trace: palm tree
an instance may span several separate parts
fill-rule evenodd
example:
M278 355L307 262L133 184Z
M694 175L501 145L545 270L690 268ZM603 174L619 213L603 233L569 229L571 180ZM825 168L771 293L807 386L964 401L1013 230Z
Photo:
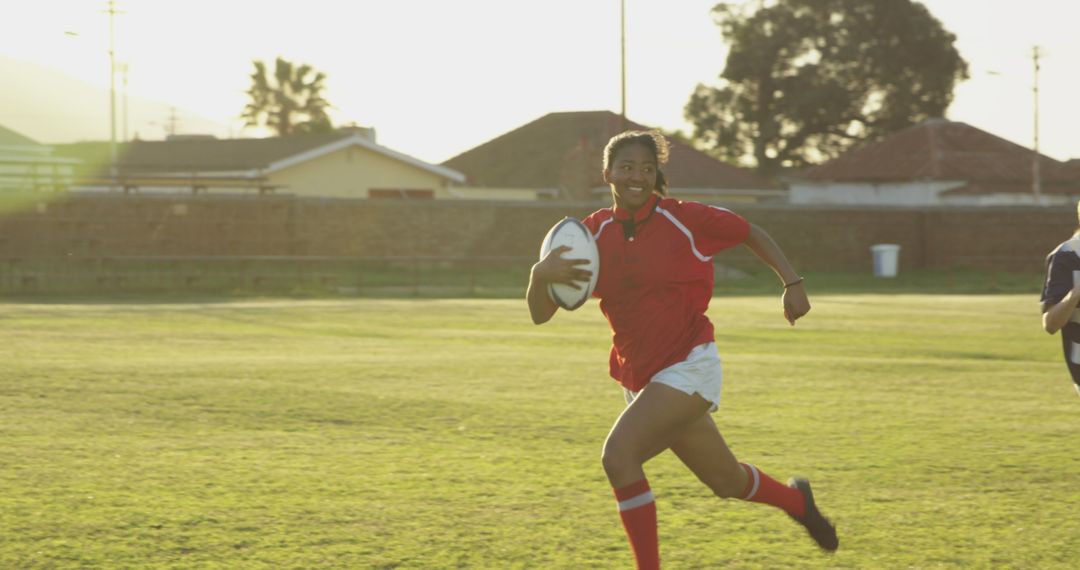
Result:
M273 77L268 76L265 63L256 59L253 63L256 70L251 75L251 86L247 92L250 99L241 116L247 126L265 126L273 130L280 136L302 133L328 132L333 129L326 110L331 106L323 97L325 74L317 71L309 65L303 64L298 66L278 56L275 63Z

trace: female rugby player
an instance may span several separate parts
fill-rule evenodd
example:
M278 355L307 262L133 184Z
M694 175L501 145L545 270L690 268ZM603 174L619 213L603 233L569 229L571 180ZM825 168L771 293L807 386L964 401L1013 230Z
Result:
M668 141L658 132L630 131L614 136L603 150L603 180L610 185L615 206L597 211L583 221L596 238L602 267L594 293L614 333L609 365L611 376L623 386L628 405L612 427L603 448L602 465L614 490L620 515L639 569L659 568L656 506L642 465L668 448L717 496L769 504L781 509L805 527L820 547L831 552L839 547L834 525L817 510L808 480L799 478L782 485L753 465L737 462L710 415L720 402L721 367L711 323L705 314L713 291L713 254L743 243L777 274L783 284L783 315L792 325L811 309L803 282L769 234L729 210L694 202L684 202L666 197L667 183L660 168L668 159ZM532 267L527 293L528 308L536 325L550 321L558 308L546 293L547 284L587 280L591 274L578 266L585 261L561 258L566 248L556 248Z

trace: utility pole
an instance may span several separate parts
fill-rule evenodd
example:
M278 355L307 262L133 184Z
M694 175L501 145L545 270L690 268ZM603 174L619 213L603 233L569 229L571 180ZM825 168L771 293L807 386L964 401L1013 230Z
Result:
M624 131L627 129L626 102L626 54L625 9L625 0L620 0L620 33L621 55L621 123L620 131Z
M122 115L121 142L128 142L129 138L128 117L129 92L128 83L129 68L127 63L123 63L119 65L122 76Z
M1034 201L1037 206L1042 204L1041 174L1040 170L1039 151L1039 90L1038 81L1039 69L1040 49L1038 45L1032 47L1032 53L1034 68L1033 97L1034 101L1034 123L1033 132L1034 136L1033 173L1033 184L1032 188Z
M170 107L169 114L166 123L165 129L167 134L167 138L177 134L179 121L176 110L176 107Z
M116 71L115 48L115 16L118 12L115 5L115 0L109 0L107 12L109 19L109 36L110 84L110 172L112 185L116 187L118 176L118 165L116 133L116 87L115 83Z

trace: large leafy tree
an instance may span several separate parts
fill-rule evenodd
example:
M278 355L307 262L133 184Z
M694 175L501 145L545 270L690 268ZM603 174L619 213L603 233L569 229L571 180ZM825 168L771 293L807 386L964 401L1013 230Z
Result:
M251 85L247 92L249 100L241 116L248 126L266 126L281 136L303 133L332 131L332 125L326 111L330 106L324 96L326 75L306 64L296 65L278 56L275 62L272 76L268 72L267 67L263 61L254 61L254 71L251 75Z
M777 0L764 6L755 1L752 6L721 3L713 8L714 18L730 48L719 86L698 85L685 108L685 116L694 126L693 137L697 145L727 160L753 163L762 173L774 174L782 168L803 166L837 156L861 141L873 140L929 117L942 116L951 102L955 85L968 77L967 64L953 44L956 38L920 3L910 0Z

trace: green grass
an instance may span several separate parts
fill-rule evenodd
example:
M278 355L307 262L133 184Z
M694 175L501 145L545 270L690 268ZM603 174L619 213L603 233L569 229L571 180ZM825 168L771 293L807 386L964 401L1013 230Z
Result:
M603 437L624 404L605 370L609 333L594 303L541 327L532 326L521 300L324 299L149 303L21 303L0 307L0 568L629 568L631 558L598 457ZM1034 295L816 295L812 313L794 329L782 321L776 296L715 298L711 311L725 365L724 400L715 418L737 454L780 479L799 472L812 478L821 507L838 522L842 543L836 556L823 556L787 516L767 506L716 499L668 453L646 465L658 503L665 568L1071 568L1080 549L1080 439L1076 438L1080 401L1066 377L1057 339L1041 332Z

